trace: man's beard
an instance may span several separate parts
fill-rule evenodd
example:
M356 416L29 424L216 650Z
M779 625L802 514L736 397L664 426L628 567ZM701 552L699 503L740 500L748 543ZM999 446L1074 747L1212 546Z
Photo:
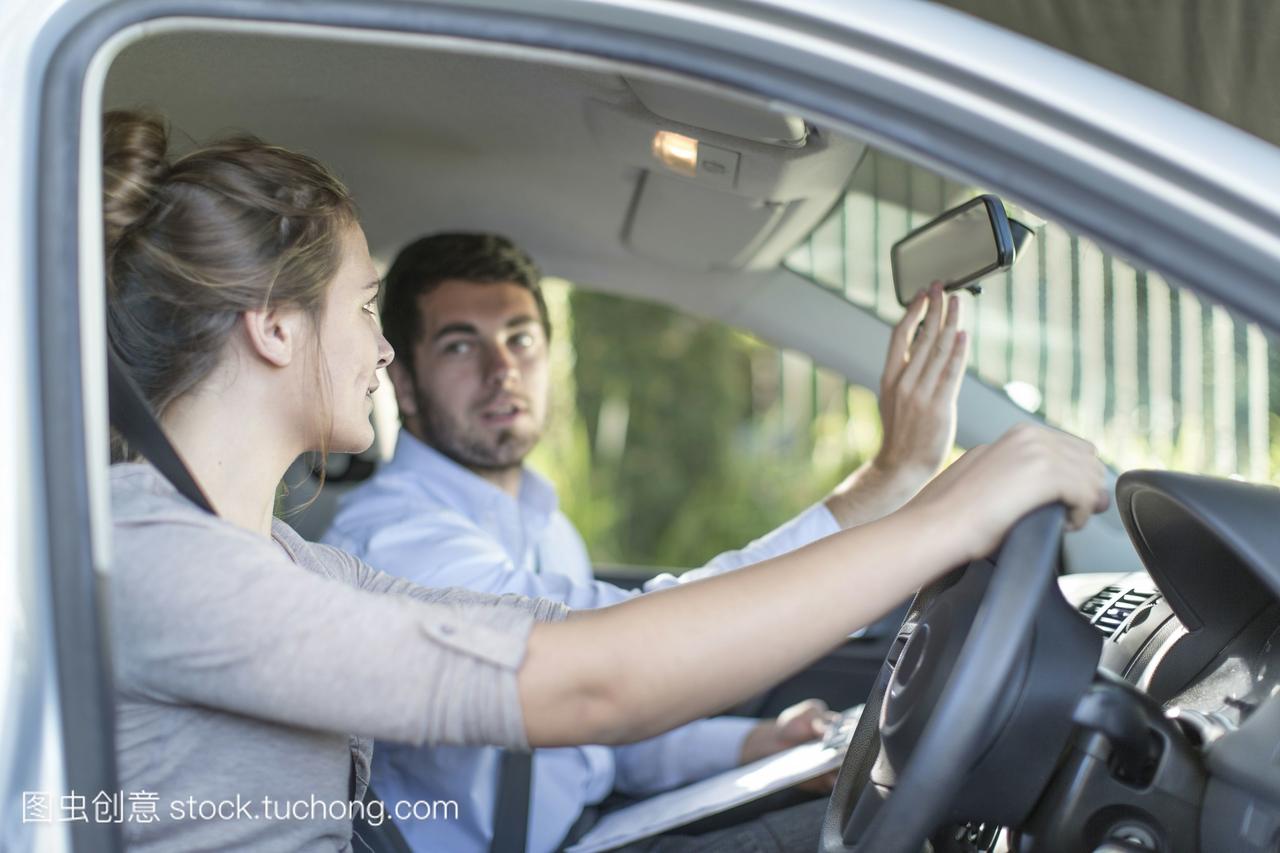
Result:
M492 438L469 433L465 425L454 419L440 406L434 405L433 401L419 389L414 388L423 442L464 467L477 471L500 472L520 467L524 459L541 438L539 428L527 434L518 434L512 429L502 429Z

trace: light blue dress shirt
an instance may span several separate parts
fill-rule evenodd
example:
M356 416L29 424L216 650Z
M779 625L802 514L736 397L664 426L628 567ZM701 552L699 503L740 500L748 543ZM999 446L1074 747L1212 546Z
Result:
M558 600L578 609L608 606L637 594L594 579L585 544L571 522L559 510L555 491L547 481L526 468L517 500L401 430L393 459L344 499L324 541L355 554L379 570L431 587L463 587L491 593L512 593ZM554 852L585 806L601 802L612 790L641 796L698 780L737 765L744 737L757 720L721 717L697 721L652 739L621 747L590 746L536 750L533 766L528 850L532 853ZM459 803L456 817L396 822L414 850L481 853L489 848L500 754L497 748L417 747L379 741L374 753L373 785L385 803L448 800ZM835 532L839 525L820 503L743 549L722 554L702 568L676 576L664 573L643 585L647 592L759 562Z

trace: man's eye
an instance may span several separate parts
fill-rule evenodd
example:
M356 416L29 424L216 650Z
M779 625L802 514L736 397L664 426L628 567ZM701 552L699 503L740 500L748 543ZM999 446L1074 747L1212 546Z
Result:
M454 341L445 345L443 350L446 354L455 355L461 355L469 353L473 347L469 341Z

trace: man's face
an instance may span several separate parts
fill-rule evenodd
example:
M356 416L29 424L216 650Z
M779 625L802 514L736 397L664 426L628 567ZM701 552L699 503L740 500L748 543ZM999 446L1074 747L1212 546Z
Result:
M483 283L449 280L419 298L420 334L412 348L413 379L404 370L393 374L400 406L410 430L426 443L468 468L484 471L516 468L538 442L546 419L548 346L535 299L530 290L513 282Z

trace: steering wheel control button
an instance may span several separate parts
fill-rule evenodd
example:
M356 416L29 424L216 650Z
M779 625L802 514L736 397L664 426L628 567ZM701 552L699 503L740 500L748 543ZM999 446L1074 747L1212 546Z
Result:
M911 679L917 672L924 657L929 637L929 625L922 625L914 634L904 650L903 655L895 670L894 681L895 687L900 690L908 685Z
M935 676L951 664L959 650L951 647L951 627L957 618L952 603L944 596L933 602L922 615L903 650L886 693L883 711L883 737L894 742L887 750L892 763L902 744L914 744L931 714L941 686Z

